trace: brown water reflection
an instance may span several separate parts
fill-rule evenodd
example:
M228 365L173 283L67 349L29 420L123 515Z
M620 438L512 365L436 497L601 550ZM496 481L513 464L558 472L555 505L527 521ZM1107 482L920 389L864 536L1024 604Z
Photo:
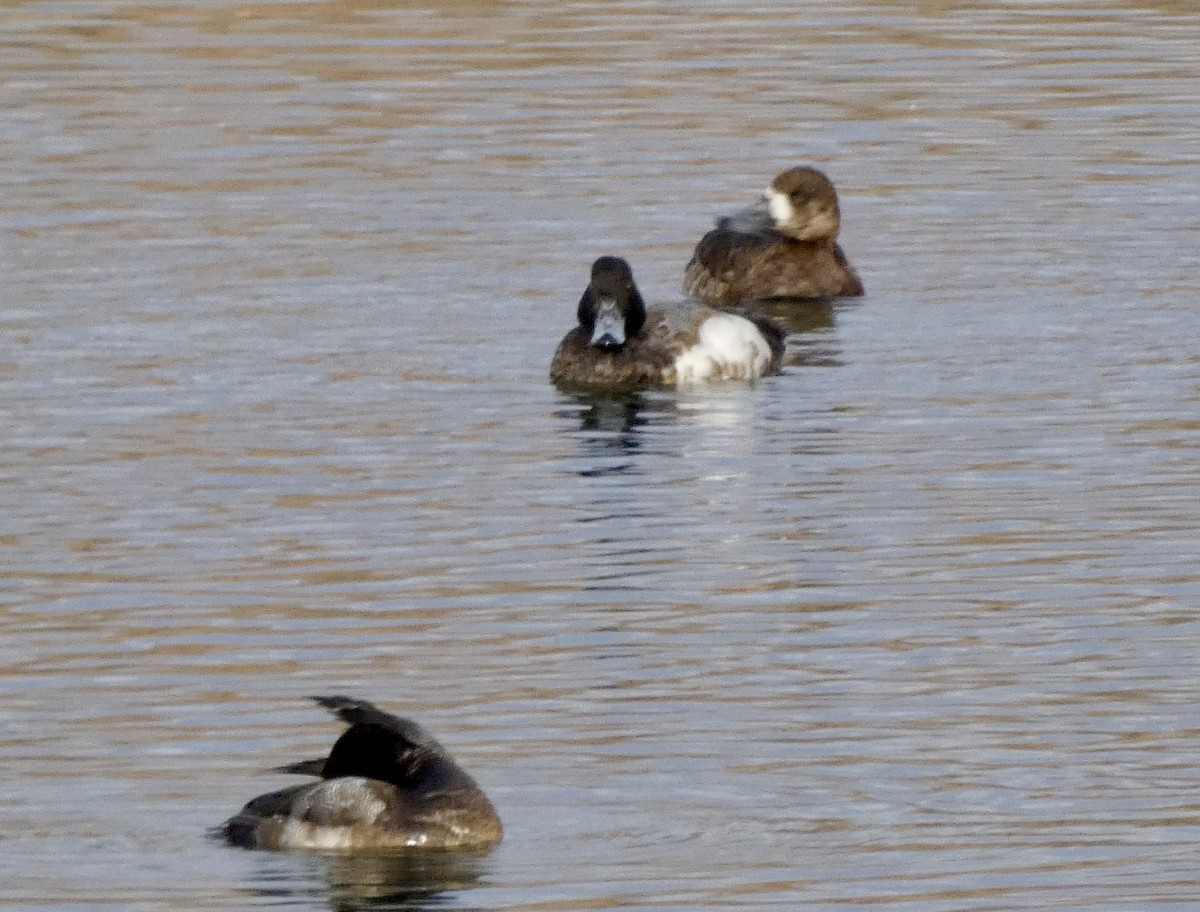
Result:
M917 910L1180 909L1196 903L1198 711L1195 605L1200 592L1196 229L1200 16L1188 3L722 3L151 3L0 1L0 411L0 751L14 787L0 807L0 900L21 909L748 907ZM675 297L690 250L716 214L745 201L783 164L817 162L840 187L846 249L871 293L861 304L788 306L789 369L756 387L577 401L548 387L546 368L597 254L628 255L651 298ZM400 866L231 851L204 839L206 829L278 780L262 768L328 745L300 696L352 691L428 722L490 793L506 822L507 840L484 858Z

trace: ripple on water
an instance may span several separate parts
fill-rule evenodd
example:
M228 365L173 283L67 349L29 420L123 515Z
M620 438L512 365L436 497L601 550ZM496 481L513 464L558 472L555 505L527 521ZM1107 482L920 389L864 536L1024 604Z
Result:
M1186 2L1032 3L907 11L865 0L805 8L709 2L685 12L645 3L208 3L11 4L0 9L4 131L0 400L6 434L0 453L0 750L18 784L1 808L0 899L21 908L361 908L792 907L889 910L1178 909L1195 898L1196 640L1196 282L1197 14ZM844 246L869 290L861 303L775 309L791 331L786 372L755 385L604 400L574 399L548 387L546 372L596 255L628 255L650 299L674 299L690 249L718 213L751 200L784 162L823 167L841 191ZM335 728L300 698L329 691L357 694L427 722L491 795L506 822L506 841L485 857L341 859L232 851L203 837L245 799L285 781L268 768L322 750Z

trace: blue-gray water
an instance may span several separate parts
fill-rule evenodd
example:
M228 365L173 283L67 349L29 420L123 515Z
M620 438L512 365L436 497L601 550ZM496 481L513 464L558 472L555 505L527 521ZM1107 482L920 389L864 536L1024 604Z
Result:
M1184 910L1200 906L1200 348L1200 10L1191 2L814 3L488 2L6 2L0 3L0 553L0 905L25 912L278 908L602 909L1009 910ZM792 313L791 366L759 384L592 404L556 393L545 373L597 254L626 255L650 299L675 297L690 248L719 211L748 202L782 166L818 164L842 191L843 245L869 288L861 302ZM321 751L338 729L303 697L332 691L367 697L428 724L490 793L508 827L505 842L479 859L344 860L235 851L206 840L204 830L284 779L264 769Z

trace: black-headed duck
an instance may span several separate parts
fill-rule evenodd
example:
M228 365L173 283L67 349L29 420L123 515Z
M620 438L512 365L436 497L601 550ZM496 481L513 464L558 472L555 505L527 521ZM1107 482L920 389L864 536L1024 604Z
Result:
M320 850L345 852L484 848L502 839L503 827L492 805L475 781L457 765L445 749L417 723L382 711L369 702L341 696L312 698L350 726L334 744L328 757L281 766L277 771L320 777L318 782L302 784L256 797L213 833L233 844L249 848Z
M836 242L841 217L834 185L821 171L810 167L795 167L777 175L758 203L718 220L717 226L702 238L685 270L683 292L714 306L735 306L769 298L824 298L863 295L862 283Z
M613 391L652 386L676 386L720 380L752 380L779 370L783 354L785 330L767 317L744 317L688 302L647 307L638 291L628 262L618 257L602 256L593 263L590 282L577 309L578 325L567 333L553 356L550 379L560 386Z

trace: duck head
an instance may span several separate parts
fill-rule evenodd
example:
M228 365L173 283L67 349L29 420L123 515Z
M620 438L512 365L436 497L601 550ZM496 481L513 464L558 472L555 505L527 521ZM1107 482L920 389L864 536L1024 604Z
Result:
M602 256L592 265L591 280L581 299L578 309L578 321L590 335L590 344L605 351L617 351L624 347L629 338L635 336L645 322L646 314L644 302L634 282L631 269L627 261L619 257Z
M764 200L777 231L796 240L805 241L821 241L836 239L840 226L840 214L836 191L831 181L819 170L809 167L796 167L778 174L764 193Z

